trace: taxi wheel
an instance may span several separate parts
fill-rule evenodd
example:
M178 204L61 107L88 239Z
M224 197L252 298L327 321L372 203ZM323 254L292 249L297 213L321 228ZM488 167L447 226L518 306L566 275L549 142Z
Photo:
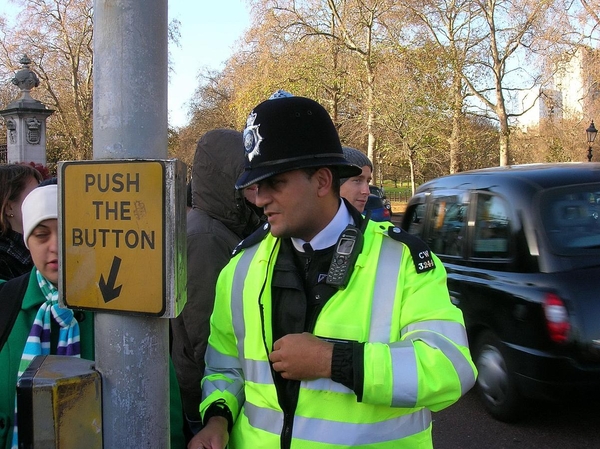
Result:
M514 375L510 370L510 366L507 362L502 343L491 331L485 331L479 337L475 348L474 359L478 372L477 384L476 388L486 410L497 420L507 422L514 422L520 420L523 407L522 398L517 389L514 379Z

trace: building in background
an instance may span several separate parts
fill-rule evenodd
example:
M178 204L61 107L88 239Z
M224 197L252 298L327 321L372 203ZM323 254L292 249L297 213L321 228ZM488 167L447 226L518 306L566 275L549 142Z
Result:
M539 87L520 93L518 109L523 113L517 120L517 126L523 131L533 128L537 129L542 121L560 121L564 119L575 120L584 120L593 119L594 114L599 110L597 104L600 97L600 92L596 77L599 67L600 51L582 46L572 55L566 55L560 63L548 86Z
M521 93L519 105L520 109L523 113L518 119L518 125L521 130L526 132L530 128L537 128L541 120L561 120L563 117L563 96L561 91L554 89L542 89L536 90L529 90Z

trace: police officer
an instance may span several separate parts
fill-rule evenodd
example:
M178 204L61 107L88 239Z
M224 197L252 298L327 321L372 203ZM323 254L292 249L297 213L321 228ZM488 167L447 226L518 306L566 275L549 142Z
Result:
M461 311L450 303L444 267L423 242L389 225L367 221L339 193L340 178L359 175L360 168L345 161L337 132L326 110L312 99L284 96L259 103L249 115L244 133L246 167L235 187L241 189L257 183L256 205L262 207L269 223L242 242L219 277L207 351L201 410L205 427L190 441L188 448L223 449L228 443L230 448L340 448L344 447L421 448L432 447L430 411L438 411L454 403L474 385L476 371L470 355Z

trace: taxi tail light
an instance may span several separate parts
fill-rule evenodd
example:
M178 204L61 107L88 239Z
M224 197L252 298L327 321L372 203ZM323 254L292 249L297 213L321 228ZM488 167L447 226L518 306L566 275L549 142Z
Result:
M567 340L570 329L570 324L567 310L563 300L555 294L551 293L547 293L543 303L543 307L546 321L546 324L551 340L557 343L563 343Z

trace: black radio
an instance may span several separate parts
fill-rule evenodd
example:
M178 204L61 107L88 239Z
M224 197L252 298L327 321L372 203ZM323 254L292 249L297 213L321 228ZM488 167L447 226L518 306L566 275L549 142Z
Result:
M329 269L326 283L343 289L348 283L358 256L362 250L363 244L363 234L358 228L352 225L348 225L341 235L336 245L335 251Z

